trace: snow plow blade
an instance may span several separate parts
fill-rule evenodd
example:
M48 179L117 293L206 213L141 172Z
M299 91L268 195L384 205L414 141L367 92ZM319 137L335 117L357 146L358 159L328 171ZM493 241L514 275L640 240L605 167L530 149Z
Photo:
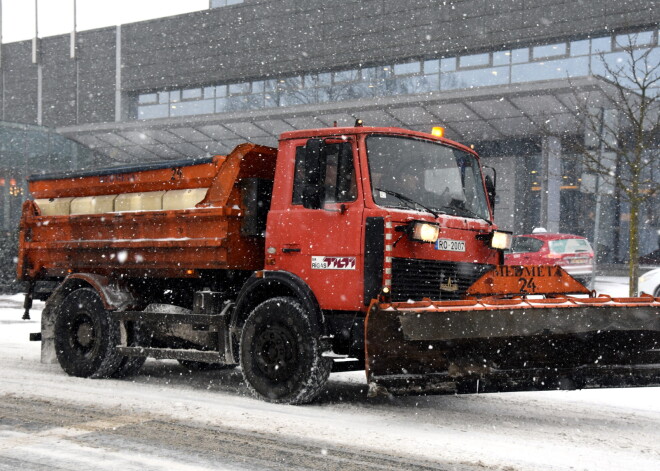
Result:
M499 267L485 275L470 288L471 298L455 301L387 302L383 299L372 301L367 315L365 327L367 377L371 394L385 393L394 394L460 393L631 386L660 384L660 299L645 295L637 298L614 298L607 296L576 297L542 291L555 291L561 279L535 279L535 293L546 297L513 296L506 287L512 280L498 279L504 268ZM502 296L475 296L476 291L504 289ZM569 276L570 291L589 291ZM552 274L564 279L563 271Z

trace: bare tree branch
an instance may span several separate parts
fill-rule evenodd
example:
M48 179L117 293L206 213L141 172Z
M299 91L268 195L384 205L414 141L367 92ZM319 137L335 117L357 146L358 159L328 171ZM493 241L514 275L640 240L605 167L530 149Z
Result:
M655 45L639 45L637 35L629 35L625 43L617 42L617 52L599 54L602 73L598 78L601 84L600 90L586 92L580 89L568 78L572 96L570 113L583 125L585 140L574 143L584 170L603 178L617 189L617 193L629 206L629 263L630 295L635 294L637 289L640 215L644 207L657 205L657 198L660 193L660 149L660 61L657 57L658 51ZM540 125L544 134L555 135Z

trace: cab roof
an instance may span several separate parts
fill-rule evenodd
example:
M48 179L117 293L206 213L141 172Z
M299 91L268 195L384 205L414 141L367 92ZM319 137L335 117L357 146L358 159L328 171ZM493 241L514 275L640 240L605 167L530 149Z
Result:
M392 127L351 126L353 127L335 127L311 129L299 130L282 133L280 140L285 140L307 138L321 138L346 135L353 135L384 134L396 136L409 137L435 141L455 147L475 155L478 155L474 150L458 142L442 137L435 136L429 133L420 132L401 128Z

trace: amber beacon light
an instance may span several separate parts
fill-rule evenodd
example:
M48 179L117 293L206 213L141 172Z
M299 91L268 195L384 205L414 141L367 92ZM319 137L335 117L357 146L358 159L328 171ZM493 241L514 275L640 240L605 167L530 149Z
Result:
M440 137L444 137L444 131L445 131L443 127L433 127L431 133L433 136Z

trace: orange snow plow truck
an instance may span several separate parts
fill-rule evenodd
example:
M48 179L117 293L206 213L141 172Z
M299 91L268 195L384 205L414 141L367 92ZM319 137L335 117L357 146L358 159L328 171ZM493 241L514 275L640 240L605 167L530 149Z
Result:
M503 266L503 255L512 237L493 223L494 170L482 167L474 150L438 135L393 128L364 127L358 121L355 126L287 132L280 137L278 149L243 143L228 156L29 177L30 200L24 203L20 229L19 278L28 282L26 316L34 297L46 300L40 333L31 336L42 343L42 362L58 362L67 374L89 378L120 377L136 373L147 357L175 359L188 368L232 368L239 365L250 391L266 401L297 404L311 401L321 394L331 371L365 369L370 393L415 394L657 384L660 374L660 300L652 297L622 298L595 295L556 266Z

